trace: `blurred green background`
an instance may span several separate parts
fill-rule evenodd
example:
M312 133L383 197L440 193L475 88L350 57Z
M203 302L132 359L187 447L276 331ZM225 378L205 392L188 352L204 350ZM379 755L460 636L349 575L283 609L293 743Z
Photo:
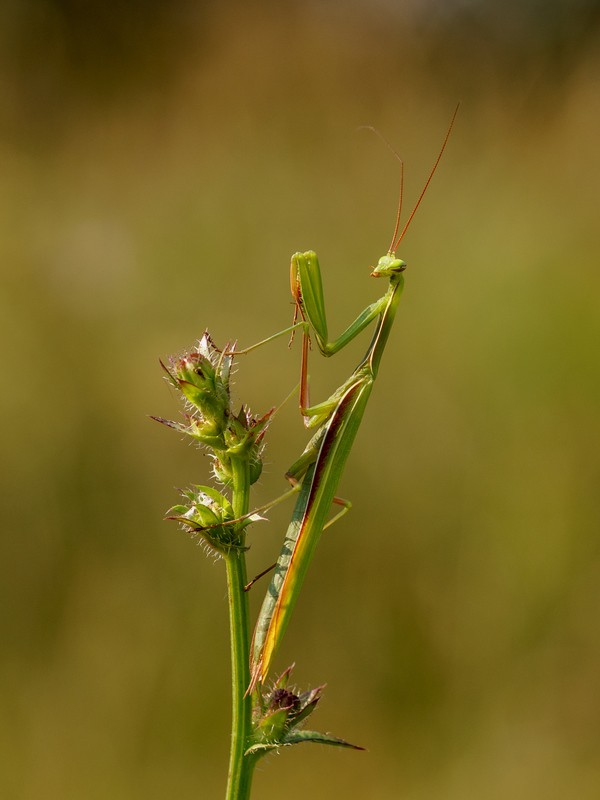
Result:
M406 207L418 196L458 100L463 103L448 149L399 254L408 262L405 295L366 417L339 492L353 500L354 511L324 537L278 663L295 661L298 686L330 683L313 725L368 746L366 754L301 747L263 761L255 778L255 798L353 798L422 800L596 798L600 795L600 452L600 230L600 6L595 2L388 1L192 3L5 0L0 10L0 204L2 288L0 303L3 535L1 541L0 796L9 800L151 800L222 797L229 737L229 671L224 570L161 516L177 499L176 487L208 480L208 459L145 415L176 416L176 399L163 381L157 359L190 347L207 327L219 343L235 338L249 344L289 324L288 263L294 250L314 248L321 258L333 334L384 290L367 272L388 245L397 201L398 165L378 139L356 127L374 124L406 159ZM259 413L280 402L297 380L299 355L281 341L238 362L236 397ZM282 475L306 439L292 401L273 422L256 505L283 489ZM312 359L313 397L323 397L346 376L369 341L367 336L331 361ZM253 533L249 569L258 572L277 552L289 510L280 508Z

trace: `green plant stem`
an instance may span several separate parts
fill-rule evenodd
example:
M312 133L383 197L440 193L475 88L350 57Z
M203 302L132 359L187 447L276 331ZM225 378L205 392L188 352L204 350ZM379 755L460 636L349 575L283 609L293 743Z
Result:
M247 800L250 796L253 769L255 762L255 758L244 756L251 732L252 718L252 704L251 697L245 694L250 682L249 655L250 642L248 597L244 589L247 582L245 554L242 549L231 551L225 558L227 575L231 644L232 676L232 735L226 800ZM234 475L232 504L236 517L243 517L249 510L249 473L247 460L234 460L233 467Z

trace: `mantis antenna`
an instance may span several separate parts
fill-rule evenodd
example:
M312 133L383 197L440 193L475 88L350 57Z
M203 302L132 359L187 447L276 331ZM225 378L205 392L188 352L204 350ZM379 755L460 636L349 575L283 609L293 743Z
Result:
M440 161L445 149L451 133L460 106L459 102L456 107L439 153L419 197L400 234L396 240L392 239L392 245L389 250L390 254L395 254L397 248L406 233L413 218L423 198ZM399 212L398 214L396 226L394 233L395 238L399 225Z
M360 126L359 130L365 129L371 131L380 138L400 163L400 177L399 198L395 225L392 238L388 252L391 252L399 229L401 217L403 194L404 162L397 152L383 134L379 130L372 126Z

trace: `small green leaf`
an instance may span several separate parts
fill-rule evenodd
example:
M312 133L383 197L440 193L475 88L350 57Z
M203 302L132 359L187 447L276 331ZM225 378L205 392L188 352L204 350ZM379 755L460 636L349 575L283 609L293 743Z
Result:
M270 751L276 750L281 746L278 744L273 744L262 743L258 744L251 745L244 753L245 756L254 755L260 756L265 755Z
M171 519L177 517L183 517L188 510L188 507L183 505L175 505L169 509L166 513L165 519Z
M288 717L288 708L281 708L269 714L262 718L256 728L254 736L261 741L281 741L284 734Z
M357 750L365 750L365 748L348 742L344 740L329 734L324 734L316 731L298 730L293 730L286 736L284 744L297 744L307 742L342 747Z
M233 519L233 508L229 500L221 493L212 487L204 485L198 485L194 484L194 488L198 490L198 492L207 496L217 504L224 512L224 519L229 518Z

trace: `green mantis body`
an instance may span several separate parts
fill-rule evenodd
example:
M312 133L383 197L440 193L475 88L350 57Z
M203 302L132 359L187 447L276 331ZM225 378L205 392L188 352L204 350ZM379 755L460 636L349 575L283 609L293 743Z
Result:
M302 328L303 336L300 405L307 427L317 429L300 459L291 467L286 476L294 484L301 480L300 491L278 560L255 627L251 657L251 690L264 681L287 626L321 533L330 522L326 523L332 502L336 502L335 493L367 404L392 327L402 291L405 262L396 257L396 249L403 238L426 191L444 151L458 110L457 106L440 151L422 191L399 236L402 194L402 174L401 170L400 201L391 245L370 274L374 277L388 277L388 289L381 298L365 308L352 324L335 341L329 342L320 269L316 254L310 251L293 255L291 265L292 294L296 305L294 323L288 331ZM374 320L377 320L375 331L365 355L348 379L325 402L311 406L308 397L307 369L309 338L311 330L322 355L330 356L338 352ZM264 341L275 338L287 331L283 331Z
M307 397L306 382L307 333L304 334L301 404L308 426L318 428L302 456L288 471L287 477L292 480L302 479L300 492L278 561L255 628L252 649L252 686L264 679L287 626L328 514L349 453L363 416L395 316L402 291L405 263L390 252L381 258L372 275L378 277L389 276L389 288L384 296L364 310L350 327L334 342L328 342L324 316L317 319L312 314L315 308L324 308L318 260L314 252L292 256L292 275L297 277L296 297L302 315L308 317L320 350L327 355L336 353L377 317L378 321L373 338L365 355L352 374L328 400L312 407L303 405Z

